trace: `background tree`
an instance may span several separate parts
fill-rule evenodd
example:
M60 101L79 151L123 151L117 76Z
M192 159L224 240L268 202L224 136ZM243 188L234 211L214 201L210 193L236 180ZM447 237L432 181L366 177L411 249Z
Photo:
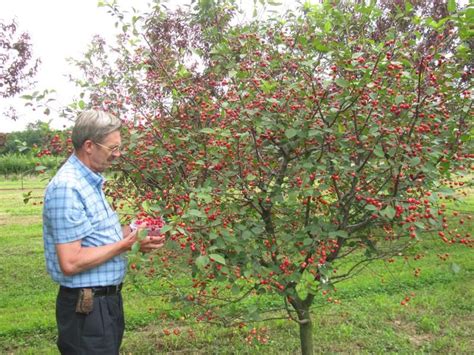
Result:
M221 320L226 324L240 323L243 319L227 317L223 307L251 294L274 293L281 295L281 308L299 324L302 353L313 353L311 307L316 296L334 291L334 285L356 274L376 259L388 260L411 253L413 247L438 231L439 243L472 245L469 233L460 234L457 226L448 224L443 200L455 196L446 180L470 172L472 160L469 150L472 107L472 76L466 30L473 20L471 10L457 11L451 0L444 16L436 20L421 13L414 17L410 3L388 10L373 4L329 1L313 5L306 3L301 12L289 12L282 18L239 24L231 22L237 9L232 2L203 2L192 12L165 13L156 5L151 13L122 24L115 59L102 40L95 41L83 61L77 61L86 78L79 83L89 95L90 105L119 113L128 124L127 147L113 196L117 201L127 199L133 205L139 218L165 217L168 224L162 229L170 234L170 244L179 256L187 253L195 294L187 294L187 300L204 309L202 319ZM248 310L252 319L265 318L266 306L275 314L274 304ZM166 264L150 274L165 277L174 264ZM121 18L119 9L113 3L109 8ZM381 21L394 23L380 30Z
M32 52L32 46L30 42L30 37L28 33L17 33L17 24L15 21L9 22L2 20L0 22L0 96L5 98L14 96L22 91L30 85L32 79L36 73L39 63L39 59L33 59Z

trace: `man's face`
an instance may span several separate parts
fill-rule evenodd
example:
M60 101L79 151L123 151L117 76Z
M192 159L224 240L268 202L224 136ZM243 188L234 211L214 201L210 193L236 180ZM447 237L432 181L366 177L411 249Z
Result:
M105 137L102 142L93 142L92 153L90 159L91 166L92 170L98 172L102 172L111 166L113 160L121 156L121 138L120 131L114 131Z

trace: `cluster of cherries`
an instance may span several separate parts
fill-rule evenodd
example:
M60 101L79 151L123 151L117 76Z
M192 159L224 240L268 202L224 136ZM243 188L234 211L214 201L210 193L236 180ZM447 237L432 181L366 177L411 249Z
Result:
M165 224L165 222L162 217L152 218L154 217L144 217L146 218L136 220L130 225L132 229L135 229L139 227L144 227L149 230L152 231L159 231Z

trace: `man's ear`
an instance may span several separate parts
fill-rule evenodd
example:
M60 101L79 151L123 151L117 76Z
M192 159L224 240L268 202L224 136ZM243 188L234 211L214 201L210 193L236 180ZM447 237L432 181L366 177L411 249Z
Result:
M87 140L83 142L82 148L86 153L91 154L92 152L92 147L94 144L92 140Z

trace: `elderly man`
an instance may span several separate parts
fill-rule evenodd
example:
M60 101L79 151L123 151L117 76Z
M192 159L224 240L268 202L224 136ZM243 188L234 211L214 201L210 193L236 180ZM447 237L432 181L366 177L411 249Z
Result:
M43 222L43 234L47 269L53 280L60 285L56 303L56 315L58 330L58 348L62 354L118 354L124 331L124 319L121 289L127 266L125 254L137 240L137 231L127 226L121 226L117 214L111 209L102 189L104 178L101 174L111 165L112 161L121 156L121 121L110 113L91 110L81 113L77 118L72 134L74 152L60 169L47 186L44 199ZM150 236L141 241L141 251L148 252L162 247L164 243L164 236Z

